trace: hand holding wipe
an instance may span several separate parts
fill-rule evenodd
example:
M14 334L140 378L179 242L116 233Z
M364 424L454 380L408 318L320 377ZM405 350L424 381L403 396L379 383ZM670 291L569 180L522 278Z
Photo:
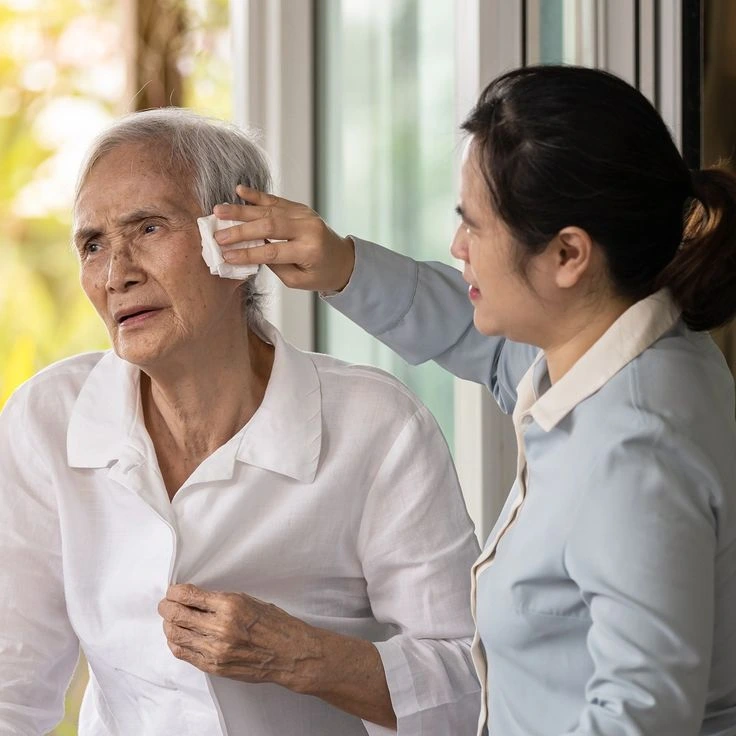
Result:
M214 238L215 231L241 224L241 222L233 220L222 220L213 215L197 218L197 222L201 236L203 259L208 266L211 274L226 278L243 280L256 274L258 270L258 265L238 265L225 262L222 256L221 247ZM247 248L265 245L265 240L255 240L253 241L245 241L225 246L226 250Z

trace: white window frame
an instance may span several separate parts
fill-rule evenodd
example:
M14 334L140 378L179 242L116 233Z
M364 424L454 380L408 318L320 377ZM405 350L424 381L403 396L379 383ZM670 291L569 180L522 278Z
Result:
M314 100L314 11L317 0L231 0L231 12L235 76L234 105L236 121L263 130L263 142L276 172L277 192L290 199L314 205L315 157ZM639 87L657 105L680 146L681 137L681 0L566 0L576 12L579 28L566 28L566 36L584 56L579 61L606 68L635 83L638 41ZM534 61L532 53L539 30L539 0L455 0L456 130L486 84L503 71ZM484 387L456 379L454 383L455 461L468 508L480 539L484 541L497 517L514 479L516 456L515 438L509 417L503 416ZM316 350L315 333L316 297L311 293L288 290L268 272L267 284L271 294L267 316L290 341L305 350ZM595 28L594 43L580 43L580 34ZM455 168L458 173L461 144Z
M231 0L230 7L234 76L234 116L237 123L259 129L263 135L262 142L269 156L274 174L275 191L278 195L314 206L314 134L313 4L312 0ZM267 268L260 277L267 295L265 315L282 333L289 342L304 350L315 350L316 296L309 292L287 289Z

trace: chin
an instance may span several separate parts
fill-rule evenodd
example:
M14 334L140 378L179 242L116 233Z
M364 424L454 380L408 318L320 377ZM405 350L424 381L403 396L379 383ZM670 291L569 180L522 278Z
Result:
M486 315L480 315L477 309L474 314L474 324L477 330L482 334L488 336L504 336L500 326L497 321Z
M118 357L128 362L141 368L153 365L160 361L166 355L167 351L164 346L153 344L147 341L139 340L122 340L118 339L113 341L113 348Z

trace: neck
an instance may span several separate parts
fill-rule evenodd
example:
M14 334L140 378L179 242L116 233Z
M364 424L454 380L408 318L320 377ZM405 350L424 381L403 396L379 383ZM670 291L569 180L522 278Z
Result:
M544 351L551 383L559 381L588 350L593 346L622 314L632 305L632 301L612 296L604 302L597 303L586 310L578 305L570 311L567 319L562 319L559 327L548 344L541 346Z
M145 422L161 463L164 455L195 466L227 441L247 423L260 405L266 390L273 360L273 347L266 344L249 330L207 350L141 375L141 391Z

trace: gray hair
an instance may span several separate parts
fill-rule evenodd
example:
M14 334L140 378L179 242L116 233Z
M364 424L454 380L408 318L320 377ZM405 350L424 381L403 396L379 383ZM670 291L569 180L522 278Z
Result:
M204 215L209 215L217 203L243 203L234 191L238 183L266 192L271 190L272 182L269 164L265 153L258 144L254 133L217 119L205 117L183 108L167 107L133 113L122 117L99 135L92 144L82 165L77 181L74 200L75 206L82 189L93 167L104 155L121 146L140 144L154 146L162 162L173 171L190 177L196 199ZM249 325L256 324L262 317L261 301L263 296L258 290L255 276L247 279L241 287L241 296L244 313Z

